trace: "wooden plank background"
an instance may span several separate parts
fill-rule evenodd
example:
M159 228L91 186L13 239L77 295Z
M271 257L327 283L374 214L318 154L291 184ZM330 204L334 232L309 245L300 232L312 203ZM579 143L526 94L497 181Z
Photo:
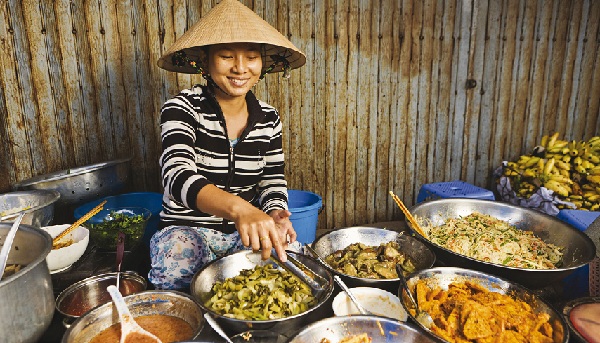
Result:
M319 221L320 229L399 219L402 215L387 193L392 190L412 206L422 184L460 179L490 190L494 185L493 171L503 161L531 151L544 135L558 131L564 139L587 139L600 133L600 1L584 0L242 0L307 54L307 64L286 80L271 74L254 89L259 97L280 109L284 127L287 176L290 188L312 191L323 196L324 208ZM217 0L54 0L4 0L0 8L0 176L0 192L10 191L12 184L38 175L132 155L133 187L135 191L161 191L158 157L161 152L158 121L161 104L180 90L203 81L197 76L168 72L156 67L156 61L168 47L215 4Z

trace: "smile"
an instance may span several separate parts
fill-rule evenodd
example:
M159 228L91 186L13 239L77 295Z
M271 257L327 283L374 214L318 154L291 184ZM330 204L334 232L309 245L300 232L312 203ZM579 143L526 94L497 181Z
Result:
M248 81L248 79L244 79L228 78L231 83L235 86L236 86L240 87L245 85Z

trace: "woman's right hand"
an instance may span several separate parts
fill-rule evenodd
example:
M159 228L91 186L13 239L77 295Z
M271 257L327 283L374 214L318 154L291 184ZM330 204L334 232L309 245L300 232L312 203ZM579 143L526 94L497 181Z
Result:
M228 219L234 222L243 244L247 247L251 247L255 251L261 250L262 259L266 260L270 257L272 248L274 248L281 260L285 262L287 260L285 250L285 242L281 240L275 220L272 217L240 197L222 190L213 185L207 185L200 190L197 197L197 207L203 212L212 214L216 216Z
M262 259L265 260L269 258L273 247L281 260L285 262L286 258L285 248L287 242L282 241L276 224L273 218L269 215L249 204L251 208L247 209L247 213L240 213L234 221L242 242L245 246L249 246L255 251L261 250Z

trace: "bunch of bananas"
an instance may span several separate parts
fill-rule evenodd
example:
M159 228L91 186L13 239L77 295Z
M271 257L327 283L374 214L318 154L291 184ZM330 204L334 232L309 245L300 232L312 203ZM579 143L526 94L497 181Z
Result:
M508 162L503 171L503 175L509 177L516 193L523 198L528 198L537 191L540 187L544 187L558 195L560 199L573 203L578 209L595 211L600 210L600 136L595 136L587 141L567 141L558 139L558 131L551 136L544 135L539 146L535 147L532 154L520 156L516 162ZM558 204L559 208L565 207Z

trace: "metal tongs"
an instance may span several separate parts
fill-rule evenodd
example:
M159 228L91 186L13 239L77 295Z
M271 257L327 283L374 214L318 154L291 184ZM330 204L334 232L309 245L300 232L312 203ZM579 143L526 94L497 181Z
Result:
M311 290L312 295L316 298L319 299L322 294L326 291L329 285L329 281L312 270L292 256L286 251L287 258L287 262L282 262L274 248L273 247L271 254L271 259L278 265L296 276L303 282L308 285Z

